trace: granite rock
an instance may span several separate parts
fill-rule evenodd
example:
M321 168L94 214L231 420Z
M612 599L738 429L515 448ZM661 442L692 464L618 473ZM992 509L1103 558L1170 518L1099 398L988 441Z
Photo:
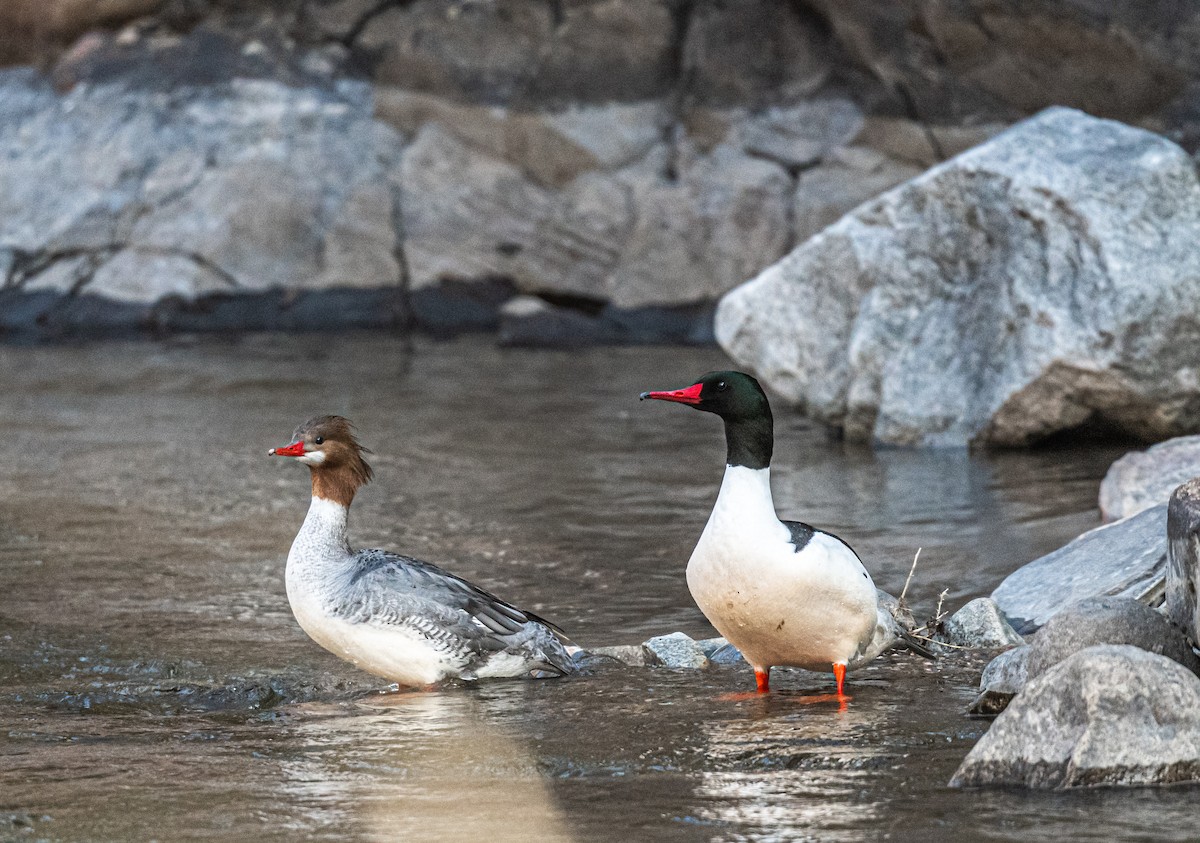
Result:
M1084 600L1062 609L1041 628L1032 641L1027 670L1030 679L1040 675L1076 652L1091 646L1105 644L1134 646L1169 658L1200 676L1200 662L1180 629L1160 612L1130 598L1099 597Z
M540 185L516 165L472 148L435 123L426 123L403 155L402 180L409 200L404 205L406 249L413 290L446 279L510 278L522 292L550 297L571 297L627 310L661 305L688 306L711 301L784 250L788 239L787 204L791 188L787 173L778 165L748 156L727 144L704 156L690 151L681 161L676 179L664 176L668 150L661 144L635 164L612 171L591 171L555 191Z
M709 665L709 660L699 643L682 632L675 632L665 635L657 636L646 641L642 645L646 652L648 664L677 669L693 669L704 668Z
M1026 445L1063 431L1094 424L1152 441L1200 428L1200 362L1191 351L1200 340L1200 327L1185 303L1200 297L1200 259L1192 245L1200 238L1200 181L1189 155L1166 139L1136 128L1054 107L859 207L720 300L716 317L717 339L738 365L751 368L786 400L842 430L852 440L919 446Z
M399 187L390 175L399 158L400 138L372 119L369 87L347 82L325 87L294 88L266 80L236 80L228 84L153 94L116 85L84 85L61 96L30 72L0 72L0 154L7 162L0 175L0 283L10 294L59 293L40 318L51 321L69 298L96 297L136 312L163 300L190 302L212 295L264 293L273 290L400 289L403 279L398 259Z
M993 649L1017 646L1025 643L1023 638L1014 630L994 601L989 598L976 598L966 604L945 621L943 630L937 637L938 642L971 649Z
M1143 451L1130 452L1113 463L1100 485L1099 503L1104 521L1114 521L1137 513L1153 506L1167 502L1176 487L1200 475L1200 436L1175 437Z
M1097 645L1127 645L1165 656L1200 675L1200 660L1193 651L1181 628L1158 611L1129 598L1100 597L1086 599L1059 610L1032 638L1030 644L1005 653L993 660L985 669L980 682L981 694L968 709L974 714L991 715L1003 709L1028 680L1040 675L1080 650Z
M950 781L952 787L1005 786L1051 789L1104 785L1142 786L1200 780L1200 678L1170 659L1129 646L1102 645L1081 650L1029 682L973 748Z

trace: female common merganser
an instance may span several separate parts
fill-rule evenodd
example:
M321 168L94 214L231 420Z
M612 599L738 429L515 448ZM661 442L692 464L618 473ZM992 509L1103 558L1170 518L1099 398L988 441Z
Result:
M347 515L356 491L373 477L348 420L338 416L322 416L308 420L297 429L289 446L269 449L269 455L292 457L310 467L313 497L307 515L290 551L286 566L286 590L293 613L302 629L319 645L371 673L406 686L428 685L448 677L473 678L564 675L573 671L573 662L559 637L547 622L429 563L379 550L352 550L347 539Z
M689 589L700 609L718 631L740 650L754 668L758 692L768 692L771 666L791 666L821 671L832 665L839 697L843 697L844 672L872 660L899 639L925 656L933 654L906 636L893 614L890 597L878 591L855 551L838 537L802 523L778 520L772 500L769 469L773 448L773 419L767 398L755 378L737 371L708 373L691 387L670 391L641 393L640 398L673 401L716 414L724 420L727 445L727 468L713 511L689 560L686 573Z

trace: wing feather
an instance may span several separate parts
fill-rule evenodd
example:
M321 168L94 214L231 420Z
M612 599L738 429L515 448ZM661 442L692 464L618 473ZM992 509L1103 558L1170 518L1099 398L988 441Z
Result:
M555 627L432 563L375 549L359 551L355 556L355 568L342 601L333 610L349 622L403 627L419 634L448 656L470 668L480 669L489 659L500 654L526 657L531 669L563 674L571 672L574 666Z

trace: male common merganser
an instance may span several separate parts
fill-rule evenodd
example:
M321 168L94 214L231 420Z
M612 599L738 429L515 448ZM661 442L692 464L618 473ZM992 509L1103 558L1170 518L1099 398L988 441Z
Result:
M291 457L310 467L313 495L308 513L290 551L286 566L286 589L291 608L301 628L319 645L369 672L405 686L428 685L449 677L472 679L488 677L557 676L573 672L573 661L550 624L431 564L381 550L352 550L347 539L348 511L357 490L373 478L348 420L339 416L320 416L303 423L293 434L291 445L270 449L269 455Z
M802 523L778 520L772 499L769 468L773 449L773 421L768 399L755 378L737 371L710 372L689 388L641 394L640 398L678 402L720 416L724 421L727 445L727 466L714 508L686 568L688 588L700 609L717 630L737 647L754 669L758 692L767 693L772 666L791 666L814 670L833 669L839 698L843 696L844 672L870 661L899 640L926 656L932 653L908 637L893 615L894 600L877 589L856 552L838 537Z

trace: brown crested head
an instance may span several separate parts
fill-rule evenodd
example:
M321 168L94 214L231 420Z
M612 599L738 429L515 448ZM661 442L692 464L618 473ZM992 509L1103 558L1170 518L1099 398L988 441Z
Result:
M309 466L312 474L313 495L349 506L357 490L372 479L373 472L361 455L371 453L357 441L352 424L342 416L327 415L312 418L297 427L288 446L270 449L269 455L291 457Z

